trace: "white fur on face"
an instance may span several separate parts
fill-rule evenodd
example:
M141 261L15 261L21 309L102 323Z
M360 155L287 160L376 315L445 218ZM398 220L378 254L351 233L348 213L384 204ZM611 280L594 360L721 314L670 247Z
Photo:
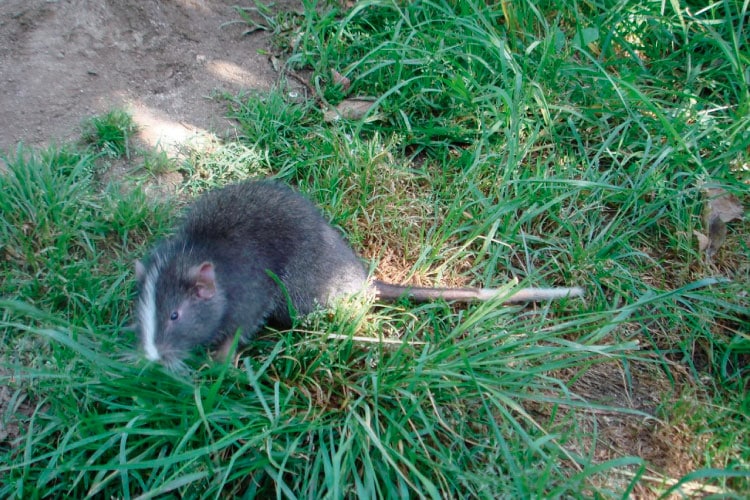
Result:
M147 358L152 361L158 361L162 358L155 344L156 328L157 323L156 312L156 283L159 272L159 266L155 265L147 271L139 299L138 306L138 316L142 342L144 351Z

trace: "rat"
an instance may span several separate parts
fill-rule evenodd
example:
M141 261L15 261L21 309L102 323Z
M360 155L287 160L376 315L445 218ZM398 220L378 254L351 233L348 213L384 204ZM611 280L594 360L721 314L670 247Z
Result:
M246 345L267 322L288 328L296 315L305 315L337 298L366 291L373 293L379 301L392 301L404 297L416 302L439 299L462 302L489 300L499 293L496 289L413 287L369 279L364 263L312 202L286 185L272 180L249 180L207 192L196 200L188 210L175 234L159 243L135 268L138 285L136 308L136 328L142 349L147 359L172 367L180 366L184 358L197 346L216 347L221 358L227 355L238 330L241 344ZM505 304L583 296L583 290L575 288L524 288L504 299Z

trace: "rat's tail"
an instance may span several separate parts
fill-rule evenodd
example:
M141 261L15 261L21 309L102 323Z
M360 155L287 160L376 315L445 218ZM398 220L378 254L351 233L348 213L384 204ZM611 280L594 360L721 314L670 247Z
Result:
M397 285L377 280L373 280L373 286L378 300L385 301L394 301L404 297L415 302L426 302L434 300L443 300L457 302L485 301L507 292L503 289L473 288L443 288L417 287L405 285ZM518 290L504 298L503 303L536 302L572 297L582 297L584 293L580 287L569 288L561 287L559 288L525 288Z

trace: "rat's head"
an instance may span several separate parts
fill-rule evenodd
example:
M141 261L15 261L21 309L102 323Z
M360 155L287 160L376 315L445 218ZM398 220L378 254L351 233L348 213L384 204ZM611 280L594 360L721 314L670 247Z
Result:
M136 306L137 328L140 344L146 357L152 361L158 361L169 367L176 367L194 347L210 344L214 341L226 310L226 299L217 285L214 265L210 262L188 263L189 255L167 255L157 251L148 263L136 262L136 274L138 281L139 294Z

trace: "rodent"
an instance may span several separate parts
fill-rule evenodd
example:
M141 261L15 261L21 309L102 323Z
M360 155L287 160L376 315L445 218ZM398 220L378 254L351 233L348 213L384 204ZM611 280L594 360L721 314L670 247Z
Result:
M305 315L341 296L370 289L379 300L393 300L406 296L415 301L442 299L453 301L489 300L497 291L491 289L461 288L425 288L370 281L364 263L310 201L284 184L268 180L251 180L210 191L198 198L189 209L176 233L156 246L143 261L136 262L138 293L136 304L136 326L140 344L147 358L171 367L178 366L192 349L199 346L216 347L221 355L226 355L237 331L241 330L241 343L247 343L262 326L270 321L282 327L291 326L290 303L297 315ZM509 297L506 302L540 301L566 297L582 296L583 290L576 288L526 288Z

